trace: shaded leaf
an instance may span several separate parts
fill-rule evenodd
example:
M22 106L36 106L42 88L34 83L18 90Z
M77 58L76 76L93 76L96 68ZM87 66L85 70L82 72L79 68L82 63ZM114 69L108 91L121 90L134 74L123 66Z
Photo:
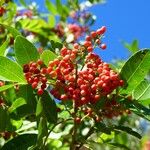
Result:
M36 101L34 93L33 95L33 90L31 86L29 85L24 85L20 87L18 92L17 93L17 97L20 98L20 97L24 99L26 102L27 103L22 106L18 108L17 108L16 112L17 110L17 115L21 117L24 117L28 115L33 114L36 112Z
M10 120L7 110L2 108L1 106L0 109L0 132L6 131L9 124L10 124Z
M111 128L107 127L104 123L100 122L96 122L95 125L96 129L101 132L104 133L105 133L110 135L112 130Z
M41 117L39 122L38 129L38 139L37 143L40 147L43 142L43 139L48 133L47 123L46 118L42 117Z
M0 92L1 92L13 87L15 85L12 84L8 84L10 85L5 85L0 87Z
M118 148L122 148L126 150L132 150L126 146L126 145L118 143L107 143Z
M19 98L15 100L9 109L10 114L11 113L18 108L23 105L26 104L25 98L24 100L23 98Z
M48 121L48 122L55 123L57 122L57 116L56 105L54 101L53 99L52 101L52 99L48 93L48 92L45 91L41 98L42 105L44 113L44 114L46 117Z
M37 136L37 134L24 134L20 135L7 142L1 149L2 150L26 150L31 146L36 144Z
M140 139L143 137L138 133L136 131L132 130L133 129L125 126L123 126L119 125L121 126L115 126L114 129L126 132L127 133Z

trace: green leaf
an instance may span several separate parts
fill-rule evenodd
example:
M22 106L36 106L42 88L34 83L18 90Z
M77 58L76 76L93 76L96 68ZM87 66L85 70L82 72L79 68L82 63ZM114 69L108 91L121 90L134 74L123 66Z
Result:
M54 101L53 99L52 101L52 99L48 93L48 92L45 91L41 98L42 105L44 113L44 114L46 117L48 121L48 122L55 123L57 122L57 116L56 105Z
M44 112L43 109L44 111L42 101L41 98L40 98L37 103L36 110L36 116L39 117L43 115Z
M50 11L52 14L57 15L58 14L57 10L54 4L49 0L45 0L45 4L49 12Z
M131 51L134 53L138 51L139 49L139 45L138 40L134 40L132 43L131 47Z
M7 38L5 42L0 46L0 56L6 56L5 53L5 52L10 41L10 38Z
M19 35L21 35L19 31L12 27L4 24L0 23L0 25L4 26L13 36L14 38Z
M124 42L122 42L125 48L126 48L133 53L137 52L139 49L139 45L138 40L134 40L130 45L129 43L122 41Z
M59 50L63 47L63 44L59 42L56 42L53 40L50 41L51 45L51 47L54 51L57 47Z
M21 65L23 65L29 63L31 61L37 61L39 57L39 54L37 50L33 44L28 41L28 40L21 36L17 36L16 41L15 39L14 49L15 47L15 52L17 60L17 62Z
M132 150L126 146L126 145L118 143L107 143L118 148L121 148L122 150L122 148L126 150Z
M15 100L9 109L10 114L11 113L18 108L23 105L26 104L25 98L24 100L23 98L19 98Z
M56 57L57 59L57 55L51 51L47 50L43 51L43 52L40 57L41 59L42 61L43 59L44 64L48 66L49 62L49 61L53 61Z
M1 106L0 108L0 132L5 131L6 131L9 124L10 124L10 120L7 110L2 108Z
M55 16L53 15L49 15L48 20L50 29L51 27L52 29L55 25Z
M21 84L26 84L26 82L23 72L22 68L16 63L13 61L5 57L0 56L0 80L7 81L17 82Z
M63 15L63 7L61 6L63 6L60 0L56 0L56 4L57 10L60 15Z
M149 108L144 106L138 102L137 101L133 101L133 106L135 109L136 110L132 109L135 111L140 114L140 113L144 115L150 115L150 109Z
M136 53L132 56L129 59L124 65L122 68L120 73L121 79L123 79L125 82L124 90L120 91L124 93L128 93L128 94L132 92L138 85L141 81L143 81L150 68L150 51L149 49L146 49L142 50Z
M49 26L45 20L41 19L32 19L32 20L28 18L24 19L19 21L19 22L24 30L27 30L38 34L43 36L47 38L49 31L48 33L49 29Z
M46 118L42 117L41 117L39 122L38 129L38 141L37 142L38 146L41 146L43 143L43 139L48 133L47 123Z
M31 146L36 144L37 136L37 134L24 134L20 135L16 137L11 140L10 140L0 149L3 150L26 150Z
M117 130L123 131L127 133L140 139L143 137L138 133L137 132L132 130L133 129L125 126L120 126L122 125L118 126L115 126L114 129Z
M27 103L18 108L17 108L16 112L17 110L17 115L20 117L24 117L28 115L34 114L36 111L36 101L34 93L33 95L33 90L31 86L29 85L24 85L20 87L18 92L17 93L17 97L20 98L20 97L24 99L26 102Z
M104 133L105 133L110 135L112 130L111 128L107 127L104 123L100 122L96 122L95 125L96 129L101 132Z
M19 1L21 4L22 5L25 7L27 7L27 5L25 1L26 0L19 0Z
M15 85L11 84L8 84L10 85L5 85L0 87L0 92L2 92L8 89L13 87Z
M133 98L137 100L145 100L150 99L150 82L147 80L145 80L141 82L136 88L133 93Z

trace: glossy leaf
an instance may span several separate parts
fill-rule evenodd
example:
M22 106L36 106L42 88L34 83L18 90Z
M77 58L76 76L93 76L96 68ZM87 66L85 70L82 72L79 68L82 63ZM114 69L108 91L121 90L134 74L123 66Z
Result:
M56 57L57 59L57 55L51 51L47 50L46 50L40 55L42 56L40 56L44 63L44 64L48 66L49 62L49 61L53 61Z
M17 82L21 84L21 83L23 84L27 83L26 82L23 72L22 68L16 63L13 61L5 57L0 56L0 80L8 81Z
M26 104L26 103L25 99L21 98L19 98L15 100L9 109L10 114L11 113L15 110L21 106Z
M120 91L126 93L131 93L138 85L141 81L143 81L150 68L150 51L149 49L145 49L143 50L142 50L136 53L131 57L129 59L124 65L121 70L120 75L121 77L125 82L124 90Z
M15 41L14 47L15 49L15 53L17 60L17 62L21 65L23 65L29 63L30 61L34 61L38 60L39 56L39 54L37 50L33 44L28 41L28 40L21 36L18 36Z
M7 38L5 42L0 46L0 56L6 56L5 53L9 43L10 42L10 38Z
M150 99L150 82L147 80L145 80L141 82L134 91L133 94L133 98L137 100L145 100Z
M20 135L7 142L1 149L2 150L26 150L31 146L36 144L37 136L37 134L24 134Z
M120 126L122 125L118 126L115 126L114 129L117 130L123 131L127 133L140 139L143 137L138 133L136 131L132 130L133 129L125 126Z

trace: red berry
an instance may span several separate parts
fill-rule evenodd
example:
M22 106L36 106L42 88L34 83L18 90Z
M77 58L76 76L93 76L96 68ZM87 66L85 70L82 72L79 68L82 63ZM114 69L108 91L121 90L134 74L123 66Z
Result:
M88 52L92 52L93 51L93 47L91 46L90 46L87 48Z
M77 117L74 119L77 124L80 124L81 122L81 118Z
M106 32L106 28L107 27L103 26L95 32L99 35L106 33L104 32Z
M38 84L37 82L33 82L32 85L33 90L34 89L37 88Z
M91 37L94 38L98 35L97 34L94 30L92 33L91 31Z
M38 59L37 63L38 65L42 65L43 63L44 62L40 59Z
M89 36L87 36L86 39L86 41L91 41L91 37Z
M60 98L62 100L67 100L67 95L66 94L62 94Z
M6 10L5 11L4 7L0 7L0 16L4 16L2 15L4 14Z
M42 68L41 71L42 74L47 74L47 68Z
M38 89L37 93L38 95L42 95L44 93L43 89L39 88L41 89Z
M100 48L104 50L105 49L107 48L106 44L102 44L101 43Z

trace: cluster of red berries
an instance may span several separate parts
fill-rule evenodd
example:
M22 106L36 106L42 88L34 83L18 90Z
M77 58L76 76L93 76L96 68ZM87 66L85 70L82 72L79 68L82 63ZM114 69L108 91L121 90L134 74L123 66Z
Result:
M79 39L77 38L79 38L89 29L87 27L83 27L79 25L74 23L75 24L70 24L66 25L58 24L55 29L52 30L58 35L58 36L62 38L63 36L63 39L65 35L66 37L70 34L74 35L73 36L73 40L72 38L71 42L75 42L75 41Z
M31 62L28 64L24 65L24 70L25 76L29 84L31 84L34 89L38 89L38 93L39 95L43 94L43 90L48 86L46 84L48 79L52 79L56 80L56 84L52 87L51 94L56 98L62 100L69 100L71 99L75 101L76 106L80 106L89 103L95 103L103 96L109 94L118 87L123 85L123 80L120 80L118 74L111 69L108 64L102 61L99 56L89 51L89 47L93 46L92 38L96 40L106 31L106 27L102 27L95 32L91 32L90 36L86 40L84 45L78 45L76 42L73 49L71 49L64 47L61 49L59 57L53 61L49 62L49 66L47 68L43 68L40 60L37 62ZM89 45L85 43L90 43Z
M100 97L108 94L118 87L123 85L123 80L120 80L118 74L111 69L110 68L108 64L103 62L99 57L99 56L93 53L88 53L88 54L84 59L84 64L82 64L82 68L79 68L78 63L77 65L78 57L78 56L82 54L80 49L76 49L70 50L65 47L61 49L61 52L62 60L55 60L49 64L49 68L51 71L51 73L55 74L55 78L57 79L55 87L51 90L51 94L52 94L58 99L62 100L73 99L78 107L79 106L89 103L94 103L101 99L100 98Z
M3 16L3 15L6 11L4 7L0 7L0 17Z
M86 37L84 44L85 47L87 48L88 52L92 52L94 48L93 45L96 46L97 46L102 49L104 49L102 50L106 49L107 46L105 45L107 44L101 43L101 37L102 39L103 35L106 31L106 27L104 26L103 26L101 28L96 31L92 31L90 35Z
M25 64L23 67L23 71L25 75L26 79L29 84L31 84L31 85L33 89L37 89L37 93L38 95L42 95L44 91L44 89L48 86L46 85L47 79L45 75L47 73L47 69L46 68L42 68L43 62L40 60L36 61L38 62L30 62L29 64Z
M80 114L81 115L74 118L74 119L76 123L80 123L82 120L88 118L86 119L90 119L92 118L95 122L99 122L105 119L106 118L111 119L115 117L117 117L124 114L130 114L131 112L130 110L125 108L121 103L117 102L114 98L110 99L108 99L106 98L102 108L96 111L93 109L87 106L86 107L82 107L82 109L81 109L83 113L82 116L80 112Z

